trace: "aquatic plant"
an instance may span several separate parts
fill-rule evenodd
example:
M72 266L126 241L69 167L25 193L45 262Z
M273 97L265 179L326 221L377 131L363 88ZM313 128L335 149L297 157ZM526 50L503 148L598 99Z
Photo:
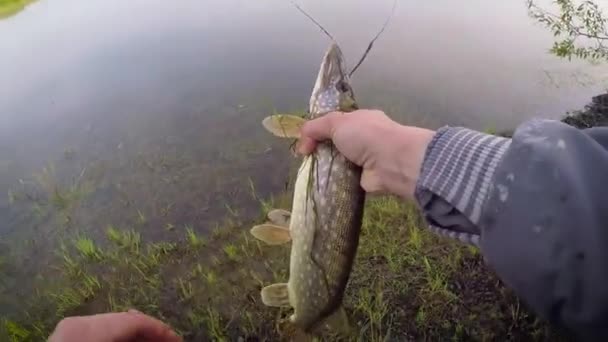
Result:
M103 253L95 244L92 239L85 237L77 237L73 242L73 244L76 249L83 257L88 258L94 260L101 260L103 257Z
M186 238L189 244L193 249L197 249L202 246L204 246L206 242L204 238L198 235L190 225L186 225L185 227L186 231Z

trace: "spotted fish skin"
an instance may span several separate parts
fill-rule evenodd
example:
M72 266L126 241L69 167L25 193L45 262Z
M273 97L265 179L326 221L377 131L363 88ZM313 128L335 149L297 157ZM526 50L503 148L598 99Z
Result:
M292 244L290 263L290 274L287 286L289 303L295 310L290 320L307 331L340 308L357 249L362 220L365 197L365 191L360 187L361 168L349 161L337 151L330 140L319 144L313 154L305 158L298 172L295 185L290 225ZM353 111L356 106L345 68L342 53L337 45L333 44L325 54L310 101L310 118L316 118L332 111Z

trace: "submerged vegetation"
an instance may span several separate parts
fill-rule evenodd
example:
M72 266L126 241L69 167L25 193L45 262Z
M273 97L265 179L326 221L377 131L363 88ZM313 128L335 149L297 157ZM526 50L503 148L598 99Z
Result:
M68 315L80 315L134 308L167 321L188 341L213 340L288 340L298 334L285 322L290 310L264 307L258 293L264 285L287 280L289 247L268 247L249 236L248 229L254 222L243 224L222 225L206 244L191 226L184 227L185 236L177 241L144 241L136 231L108 225L103 241L96 242L85 236L80 236L58 248L55 268L38 276L35 283L36 295L23 304L24 310L21 314L3 318L0 330L0 340L19 341L40 341L45 339L59 320ZM485 266L478 250L432 235L427 231L415 207L393 198L384 197L368 200L360 247L345 299L345 306L360 340L381 341L400 339L463 340L472 338L481 340L508 339L555 339L560 337L544 323L531 315ZM276 207L287 207L287 200L267 204ZM323 336L334 338L327 331Z

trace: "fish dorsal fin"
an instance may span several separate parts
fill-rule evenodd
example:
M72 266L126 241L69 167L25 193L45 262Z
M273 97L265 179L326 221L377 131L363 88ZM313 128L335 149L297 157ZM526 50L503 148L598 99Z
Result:
M300 129L306 120L305 119L295 115L277 114L265 118L262 122L263 125L269 132L278 137L287 138L294 138L296 139L300 137Z
M270 245L278 245L288 243L291 239L290 230L286 227L280 226L272 224L267 223L262 225L254 226L250 231L253 236L258 239Z
M266 306L279 307L290 307L289 297L287 283L277 283L264 287L261 291L261 297L262 301Z
M290 218L291 214L289 211L282 209L273 209L268 212L267 216L268 218L272 223L276 225L285 227L289 227L290 223Z

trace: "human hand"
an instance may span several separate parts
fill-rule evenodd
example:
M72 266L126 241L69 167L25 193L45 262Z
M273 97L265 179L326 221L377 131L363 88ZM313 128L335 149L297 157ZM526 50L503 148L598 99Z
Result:
M363 168L361 185L366 192L387 192L407 198L413 198L416 185L426 149L436 132L431 130L401 125L391 120L384 112L377 110L358 110L350 113L333 112L305 123L301 129L301 137L298 143L298 152L302 154L310 154L315 149L317 142L331 139L336 147L347 159Z
M127 312L101 314L89 316L71 317L66 318L59 322L53 333L49 338L48 342L78 342L82 341L93 342L181 342L182 340L171 328L162 322L156 319L134 310Z

